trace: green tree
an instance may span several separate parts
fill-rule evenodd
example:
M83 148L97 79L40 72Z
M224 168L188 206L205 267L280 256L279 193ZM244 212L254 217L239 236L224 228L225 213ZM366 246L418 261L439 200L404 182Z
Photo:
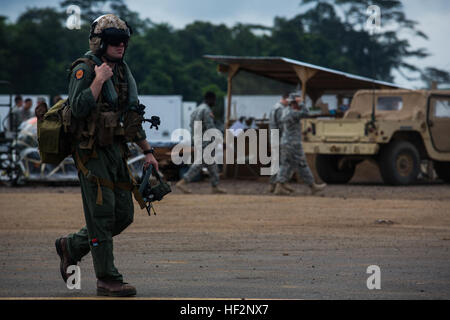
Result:
M423 58L429 55L423 48L413 49L409 42L400 36L398 31L406 31L422 38L426 38L416 22L408 19L405 15L401 2L397 0L323 0L317 1L303 0L300 7L302 12L292 18L275 17L272 27L239 23L232 27L201 21L195 21L178 30L167 24L155 24L129 9L123 0L63 0L59 8L28 8L13 24L0 15L0 35L5 43L0 50L0 79L12 81L18 93L34 93L61 94L67 91L67 71L71 63L88 50L88 35L92 21L100 15L112 12L126 20L135 31L127 49L126 59L130 66L137 81L140 94L181 94L185 100L201 102L204 90L210 89L216 92L220 104L227 89L226 78L217 72L215 63L203 58L205 54L251 56L283 56L360 75L372 77L382 80L393 81L393 71L418 73L427 86L433 79L445 84L450 78L448 71L431 68L421 69L408 63L408 58ZM364 28L367 17L366 11L368 4L378 4L382 10L383 32L372 37ZM242 73L236 80L242 87L251 91L271 92L286 87L268 82L262 84L256 77ZM65 25L67 19L66 8L73 3L82 9L82 21L81 30L68 30Z
M427 67L422 73L421 78L423 82L427 85L427 87L431 89L433 82L434 82L438 85L450 85L450 72L432 67Z
M427 39L426 35L417 29L418 23L407 18L403 10L403 3L399 0L323 0L319 1L303 0L301 5L310 5L315 3L314 7L308 10L302 17L309 18L309 29L313 32L318 30L319 34L329 39L336 39L340 41L334 44L335 50L346 55L356 68L357 73L365 76L369 76L388 81L393 81L392 72L395 70L404 75L404 71L415 72L422 72L418 67L407 62L407 58L424 58L430 55L424 48L412 49L408 40L399 36L400 34L411 33L416 36ZM367 8L371 5L376 5L380 7L381 11L382 31L371 37L365 27L367 19ZM335 8L339 8L343 13L343 17L337 16ZM330 22L334 22L333 26Z

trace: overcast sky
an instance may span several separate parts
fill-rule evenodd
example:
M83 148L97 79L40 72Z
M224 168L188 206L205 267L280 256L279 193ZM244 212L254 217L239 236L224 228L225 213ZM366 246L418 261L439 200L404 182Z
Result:
M125 1L131 10L138 11L143 18L149 18L155 22L166 22L177 28L182 28L187 24L196 20L210 21L216 24L223 23L231 26L238 22L260 24L271 26L275 16L293 17L303 9L299 6L300 0L185 0L129 0ZM425 47L433 55L425 59L408 61L420 67L433 66L444 69L450 70L450 44L449 40L450 30L450 0L404 0L404 6L407 17L419 22L419 29L423 31L429 36L429 40L424 40L420 38L407 36L414 48ZM42 7L46 6L59 7L60 0L24 0L18 1L0 0L2 10L0 14L8 16L12 22L28 7ZM410 82L396 75L396 83L410 87L419 87L420 82Z

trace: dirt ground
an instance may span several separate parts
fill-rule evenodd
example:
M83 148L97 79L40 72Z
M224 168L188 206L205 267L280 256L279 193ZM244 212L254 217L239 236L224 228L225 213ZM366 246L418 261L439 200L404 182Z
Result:
M305 185L291 184L297 190L293 196L279 197L268 194L266 180L250 181L223 181L222 187L228 190L228 195L210 195L208 181L192 184L193 195L183 195L177 190L155 205L158 215L150 217L136 206L134 223L121 235L115 238L115 261L126 280L137 287L139 297L164 298L280 298L307 299L450 299L450 190L449 185L424 183L408 187L388 187L380 184L376 176L358 174L350 185L330 186L322 195L311 197ZM79 187L49 187L36 186L12 189L0 186L0 297L95 297L95 279L90 254L80 264L82 285L81 290L69 290L59 275L59 260L54 249L54 240L59 236L73 232L83 226L83 215ZM381 268L381 290L368 290L366 282L369 275L366 271L371 264Z

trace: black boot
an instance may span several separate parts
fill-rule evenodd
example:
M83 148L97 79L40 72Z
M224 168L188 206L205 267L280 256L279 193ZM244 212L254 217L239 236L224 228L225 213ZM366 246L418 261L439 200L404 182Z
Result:
M133 296L136 295L136 291L135 287L121 281L113 280L97 280L97 295L100 296L123 297Z
M77 265L77 262L71 258L68 252L67 247L67 238L63 237L64 238L60 238L55 241L55 246L58 254L61 260L60 265L60 269L61 275L65 283L70 275L67 274L67 270L70 265Z

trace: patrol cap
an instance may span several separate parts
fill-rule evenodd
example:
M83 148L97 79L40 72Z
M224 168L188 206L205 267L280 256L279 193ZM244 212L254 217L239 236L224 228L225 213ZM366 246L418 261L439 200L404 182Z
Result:
M290 96L287 98L287 102L290 103L295 102L296 100L296 98L300 98L302 96L299 93L295 92L288 95Z

